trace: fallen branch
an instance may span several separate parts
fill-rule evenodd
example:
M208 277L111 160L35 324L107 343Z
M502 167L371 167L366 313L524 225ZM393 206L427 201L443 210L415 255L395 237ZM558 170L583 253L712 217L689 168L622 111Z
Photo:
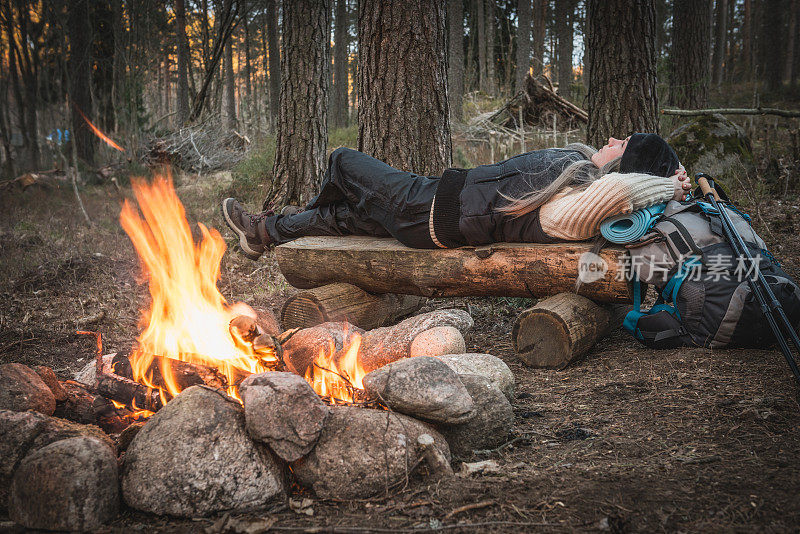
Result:
M697 116L717 114L730 115L773 115L792 118L800 117L800 111L789 110L785 110L774 108L765 108L760 107L756 108L726 108L704 109L687 110L683 109L662 109L661 113L666 115L687 116Z
M486 500L475 503L468 504L454 509L445 515L445 519L448 519L452 517L457 514L467 511L484 508L495 505L497 503L492 500Z

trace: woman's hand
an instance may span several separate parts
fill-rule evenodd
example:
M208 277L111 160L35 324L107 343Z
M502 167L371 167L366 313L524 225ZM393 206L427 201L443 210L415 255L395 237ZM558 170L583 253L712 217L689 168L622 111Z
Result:
M672 177L674 188L673 200L680 201L685 200L687 194L691 188L691 183L686 172L685 168L681 165Z

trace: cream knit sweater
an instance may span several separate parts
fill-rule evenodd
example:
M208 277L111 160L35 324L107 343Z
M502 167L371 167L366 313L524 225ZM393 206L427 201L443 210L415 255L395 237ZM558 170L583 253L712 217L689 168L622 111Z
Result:
M568 187L555 195L540 207L540 222L543 231L552 238L567 240L583 240L591 238L599 234L600 223L607 218L626 213L673 199L674 193L673 179L638 173L609 173L582 190L578 190Z

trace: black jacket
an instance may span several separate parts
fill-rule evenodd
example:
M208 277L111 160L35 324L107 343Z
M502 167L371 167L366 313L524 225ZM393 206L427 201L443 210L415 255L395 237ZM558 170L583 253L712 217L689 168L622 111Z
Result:
M503 195L513 198L518 198L531 191L544 188L555 180L572 163L586 159L581 153L573 150L553 148L527 152L498 163L480 166L469 170L450 169L443 174L436 191L433 218L434 230L439 241L447 247L486 244L496 242L521 242L546 243L554 241L542 231L539 219L539 209L517 218L497 210L510 202Z

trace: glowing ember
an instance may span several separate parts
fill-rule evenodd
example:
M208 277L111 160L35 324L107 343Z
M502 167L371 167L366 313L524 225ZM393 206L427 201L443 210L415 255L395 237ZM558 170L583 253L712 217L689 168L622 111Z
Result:
M185 211L176 194L170 177L157 177L149 184L139 180L131 182L140 212L128 201L124 203L120 217L121 224L136 248L148 283L151 299L150 308L143 311L138 347L129 355L134 379L141 384L159 389L164 404L172 397L181 391L169 363L173 359L218 369L227 378L229 395L239 398L236 386L244 375L263 372L274 367L278 360L273 350L258 348L258 353L230 324L235 317L245 315L256 318L255 311L244 303L228 304L217 288L221 262L226 246L219 232L197 223L203 238L196 244L185 216ZM319 395L331 398L332 402L354 400L355 388L361 389L364 372L358 362L360 336L353 335L348 346L337 354L334 347L321 352L306 378ZM165 387L161 390L150 375L152 367L159 369Z
M359 362L359 350L361 343L361 336L356 332L350 336L346 334L343 339L348 340L347 346L337 354L333 340L327 350L322 349L311 367L307 370L305 378L319 395L323 397L329 397L332 403L339 401L354 402L356 390L363 390L362 380L366 373Z

